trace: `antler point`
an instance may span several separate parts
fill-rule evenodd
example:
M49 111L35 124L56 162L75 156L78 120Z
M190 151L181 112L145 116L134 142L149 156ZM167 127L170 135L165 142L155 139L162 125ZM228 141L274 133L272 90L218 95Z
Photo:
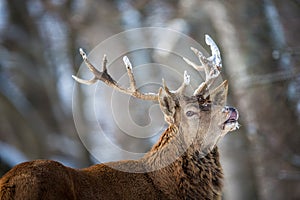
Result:
M190 76L185 69L184 74L184 83L185 85L189 85L190 83Z
M126 67L131 70L132 69L132 65L128 57L126 56L124 56L123 59L123 61Z
M79 51L83 59L86 60L87 58L86 54L82 48L79 48Z

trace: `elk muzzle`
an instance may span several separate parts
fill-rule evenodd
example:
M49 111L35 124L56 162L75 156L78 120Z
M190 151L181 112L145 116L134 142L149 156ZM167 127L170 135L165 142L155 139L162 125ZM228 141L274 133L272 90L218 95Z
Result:
M238 129L240 126L238 122L239 114L237 109L233 107L227 106L226 106L222 109L222 113L225 113L226 115L226 119L223 123L222 125L222 129L226 131L232 131Z

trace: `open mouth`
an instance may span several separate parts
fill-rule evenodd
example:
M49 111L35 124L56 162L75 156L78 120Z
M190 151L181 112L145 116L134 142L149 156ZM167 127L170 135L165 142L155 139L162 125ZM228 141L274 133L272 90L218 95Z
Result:
M227 118L225 122L223 124L223 130L225 130L225 129L229 131L231 131L235 130L239 128L238 117L239 119L239 114L237 110L238 109L232 108L234 107L225 106L222 111L222 112L227 113Z

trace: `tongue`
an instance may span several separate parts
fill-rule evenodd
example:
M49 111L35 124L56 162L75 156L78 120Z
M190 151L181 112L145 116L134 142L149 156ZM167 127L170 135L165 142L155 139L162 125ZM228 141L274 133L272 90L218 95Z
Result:
M234 109L232 109L230 113L230 115L227 121L225 122L227 123L236 122L238 119L238 114L236 110Z

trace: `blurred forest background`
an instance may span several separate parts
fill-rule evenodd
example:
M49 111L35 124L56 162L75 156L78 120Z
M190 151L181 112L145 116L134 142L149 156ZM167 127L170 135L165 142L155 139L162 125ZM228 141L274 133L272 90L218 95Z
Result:
M188 35L205 46L203 42L204 34L208 33L213 37L221 50L223 58L224 73L230 84L229 104L236 106L240 112L240 130L226 136L220 145L225 175L225 183L224 200L273 199L300 199L300 42L299 38L300 28L300 0L294 0L223 0L219 1L215 0L103 0L99 1L85 0L81 1L77 0L0 0L0 165L0 176L16 164L26 160L39 159L53 159L73 167L85 167L95 163L95 161L80 141L74 124L72 111L73 80L70 75L76 74L82 61L78 52L80 46L90 51L102 41L115 34L133 28L150 26L172 28ZM111 123L103 114L103 122ZM87 104L81 103L82 110L86 109ZM145 148L145 152L151 145L150 141ZM81 98L84 103L86 97L82 94ZM110 123L107 127L115 126Z

